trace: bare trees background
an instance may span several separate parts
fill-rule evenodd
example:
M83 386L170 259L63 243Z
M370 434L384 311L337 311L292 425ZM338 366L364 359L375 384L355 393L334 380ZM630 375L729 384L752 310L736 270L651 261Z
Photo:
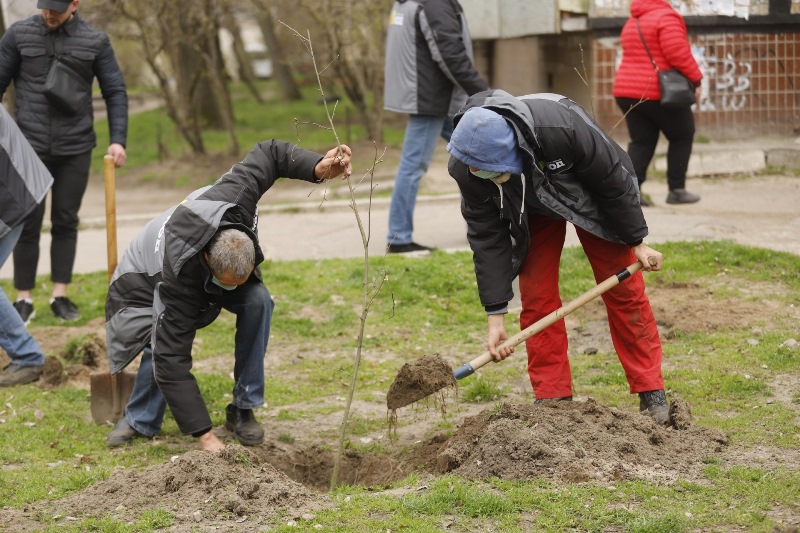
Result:
M242 22L256 22L272 62L272 77L281 97L286 100L302 99L301 86L316 83L308 59L284 24L313 35L317 43L318 63L326 66L321 74L327 94L342 94L356 111L369 139L382 142L383 54L388 5L370 0L188 0L173 2L162 0L97 0L81 7L81 16L109 33L128 82L154 85L163 101L165 111L193 154L205 154L202 131L212 129L227 131L230 153L239 153L230 89L233 78L239 79L259 103L264 99L255 82L255 76L243 37ZM233 59L222 56L221 30L228 32L232 39Z

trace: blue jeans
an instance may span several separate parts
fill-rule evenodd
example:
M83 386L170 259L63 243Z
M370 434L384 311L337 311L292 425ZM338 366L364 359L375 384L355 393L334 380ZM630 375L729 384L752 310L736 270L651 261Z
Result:
M40 347L26 329L23 321L2 288L0 286L0 345L7 353L13 363L22 366L43 366L45 358ZM19 224L8 233L0 238L0 267L2 267L14 248L23 230L23 224Z
M433 155L439 136L449 142L453 129L453 117L424 115L409 115L407 124L400 162L395 181L391 199L387 244L408 244L412 242L414 209L420 180L427 170Z
M247 283L232 291L224 291L218 302L222 308L236 315L234 379L233 398L231 403L241 409L252 409L264 405L264 358L267 347L274 304L269 292L262 282L252 277ZM126 406L125 415L131 427L143 435L152 436L160 431L166 407L166 402L155 380L152 352L149 346L144 351L131 396Z

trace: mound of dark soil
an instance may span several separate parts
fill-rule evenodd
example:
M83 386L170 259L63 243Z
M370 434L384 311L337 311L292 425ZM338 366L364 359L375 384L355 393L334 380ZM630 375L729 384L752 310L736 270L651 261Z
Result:
M537 404L522 402L507 402L497 410L487 410L466 420L438 454L435 465L439 472L452 472L471 479L495 477L518 480L525 480L539 477L572 482L596 480L609 482L637 478L671 481L702 466L704 459L722 450L728 439L723 433L690 425L687 421L688 406L674 406L672 411L680 416L680 430L656 425L647 415L621 412L590 400L585 402L556 402Z
M53 504L61 515L98 516L109 514L120 520L138 518L144 510L158 508L168 511L176 517L176 524L203 526L213 524L216 519L229 521L233 517L251 527L279 514L296 517L323 506L327 499L291 479L268 464L262 464L250 450L237 445L230 445L218 454L196 450L175 457L169 462L139 471L120 471L110 478Z

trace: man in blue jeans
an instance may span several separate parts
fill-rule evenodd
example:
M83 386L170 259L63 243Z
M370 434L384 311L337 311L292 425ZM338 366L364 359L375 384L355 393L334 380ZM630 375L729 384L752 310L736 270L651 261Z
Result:
M452 117L466 101L466 97L489 88L473 65L471 40L463 10L457 0L398 0L394 3L390 17L386 43L384 108L390 111L409 114L400 161L392 193L387 240L387 253L405 253L432 249L413 241L413 216L419 184L430 163L439 137L449 141L453 128Z
M212 185L193 192L179 205L150 221L129 245L112 277L106 304L107 343L111 373L118 373L143 352L133 390L124 414L107 437L108 446L119 446L139 437L151 437L159 432L167 405L182 433L197 438L201 449L217 452L225 447L213 433L210 416L192 372L192 344L197 330L213 322L223 308L236 315L234 362L234 385L231 402L226 409L226 426L241 444L251 446L263 443L264 433L252 411L264 403L264 362L274 304L257 268L264 259L257 237L257 203L278 178L286 177L314 183L352 172L348 146L333 148L323 156L279 140L263 141Z
M0 196L0 268L4 264L13 250L22 232L24 222L43 200L53 183L53 178L6 110L4 106L0 105L0 190L4 192ZM0 345L6 352L11 361L0 373L0 388L34 382L41 375L45 359L40 347L27 331L23 321L0 286Z

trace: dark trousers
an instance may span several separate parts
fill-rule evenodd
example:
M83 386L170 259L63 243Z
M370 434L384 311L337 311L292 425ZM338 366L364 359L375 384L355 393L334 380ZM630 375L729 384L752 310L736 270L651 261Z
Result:
M79 221L78 214L88 181L91 158L91 151L82 154L71 156L42 156L41 159L55 179L50 193L51 201L51 245L50 249L51 267L51 280L56 283L71 283L77 240L77 233ZM39 257L39 245L46 200L44 200L24 223L24 228L13 254L14 274L14 285L17 290L32 290L35 286L35 280Z
M654 155L660 132L663 132L668 141L667 162L667 179L670 190L685 188L685 180L695 132L694 116L690 107L680 108L663 108L659 101L644 101L628 98L616 98L617 104L625 116L630 138L628 153L632 161L640 186L646 179L646 171Z

